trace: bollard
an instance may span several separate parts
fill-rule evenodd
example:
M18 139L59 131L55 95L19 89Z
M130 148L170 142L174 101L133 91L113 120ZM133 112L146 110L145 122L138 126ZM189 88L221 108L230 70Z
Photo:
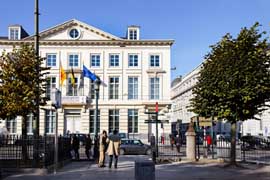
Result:
M155 166L153 161L145 160L136 160L135 163L135 180L155 180Z

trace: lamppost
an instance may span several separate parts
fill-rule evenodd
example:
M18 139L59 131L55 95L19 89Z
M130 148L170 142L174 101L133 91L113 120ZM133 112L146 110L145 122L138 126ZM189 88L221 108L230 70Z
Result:
M97 133L98 129L98 125L97 127L98 123L97 124L98 120L98 105L99 93L101 81L99 77L97 76L95 77L97 78L94 83L96 84L94 84L95 94L96 106L95 111L94 126L94 139L95 141L99 140L97 139L98 131ZM97 157L98 151L98 142L95 142L94 145L94 156Z

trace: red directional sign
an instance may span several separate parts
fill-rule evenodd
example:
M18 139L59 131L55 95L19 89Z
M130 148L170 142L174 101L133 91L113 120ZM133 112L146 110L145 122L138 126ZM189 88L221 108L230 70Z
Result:
M156 102L155 111L156 112L158 112L158 102Z

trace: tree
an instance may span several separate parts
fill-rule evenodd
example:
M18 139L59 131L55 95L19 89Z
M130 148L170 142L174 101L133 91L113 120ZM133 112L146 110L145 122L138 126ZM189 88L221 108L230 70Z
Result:
M44 58L40 58L36 59L35 54L35 49L31 46L23 45L18 48L14 48L13 51L8 53L4 51L0 57L0 77L1 81L0 88L0 118L5 119L11 119L17 116L22 116L22 134L24 138L27 134L26 129L26 122L27 116L31 113L36 114L36 103L37 105L36 97L39 96L40 105L44 105L47 99L44 95L45 91L45 71L49 68L41 68ZM37 66L40 67L38 73Z
M205 61L201 70L198 82L193 91L194 96L191 100L192 111L201 116L208 117L213 115L219 118L226 118L231 124L231 164L236 164L235 158L236 136L236 122L254 118L265 109L267 103L270 99L270 72L269 74L270 56L268 52L267 53L269 47L267 41L263 36L266 32L259 32L258 28L260 24L256 23L250 28L242 28L236 39L234 39L230 34L226 34L221 40L221 41L211 47L211 51L205 56Z

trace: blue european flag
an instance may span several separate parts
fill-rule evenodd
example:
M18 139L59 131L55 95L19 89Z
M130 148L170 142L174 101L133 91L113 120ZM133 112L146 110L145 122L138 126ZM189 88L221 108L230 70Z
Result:
M88 69L86 69L88 68L83 65L83 76L86 77L90 78L92 81L96 81L97 80L97 76Z

